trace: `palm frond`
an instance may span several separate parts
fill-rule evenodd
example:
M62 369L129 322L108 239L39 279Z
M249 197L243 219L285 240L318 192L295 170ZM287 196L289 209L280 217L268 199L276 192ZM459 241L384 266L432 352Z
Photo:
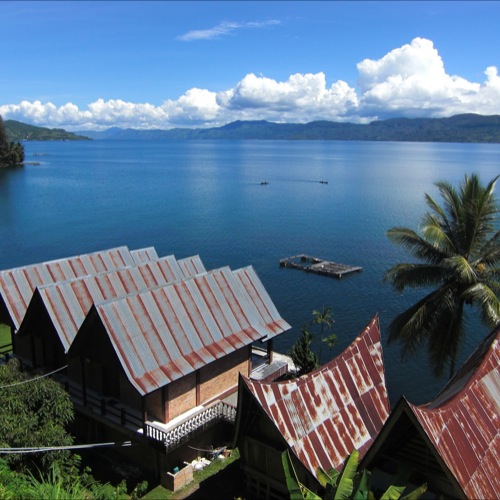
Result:
M413 288L419 288L434 285L440 285L451 277L451 270L445 267L441 266L425 264L408 264L404 263L395 265L387 271L384 277L384 282L389 282L400 292L408 287Z
M463 300L457 299L456 294L452 294L447 298L449 299L440 305L435 316L435 334L429 336L428 353L431 367L435 375L439 377L443 375L448 366L450 370L450 379L454 372L458 351L463 339L464 331Z
M482 322L492 328L493 328L500 323L500 300L490 286L482 283L478 283L468 288L463 292L462 296L466 303L469 303L477 305L481 313Z
M467 283L471 284L477 282L478 278L475 269L471 265L464 257L460 255L456 255L443 261L443 265L450 268L451 272L454 277L454 281L458 282Z
M448 255L442 252L439 248L435 247L431 242L427 241L411 229L403 227L396 227L388 230L387 233L388 238L394 243L408 250L412 255L421 260L432 263L436 263Z
M488 266L493 266L500 262L500 231L497 231L492 237L485 242L482 247L478 249L477 255L477 259L483 263Z
M388 239L410 252L420 263L405 263L394 265L385 273L384 280L390 282L397 290L402 291L407 287L416 287L438 286L436 290L428 294L393 320L389 328L389 342L399 341L402 345L401 354L403 359L426 344L431 365L435 374L440 375L448 365L453 372L458 351L464 336L464 303L478 305L484 323L492 327L500 322L500 302L497 294L500 290L500 232L498 228L499 209L493 191L499 175L483 187L477 174L464 177L458 190L448 183L443 181L436 183L443 201L441 206L429 194L425 195L428 210L421 219L420 234L408 228L394 227L387 232Z
M435 323L435 314L441 299L447 292L447 286L431 292L415 304L397 316L391 323L389 327L389 335L388 340L389 344L398 341L402 343L401 354L402 359L418 350L431 333Z

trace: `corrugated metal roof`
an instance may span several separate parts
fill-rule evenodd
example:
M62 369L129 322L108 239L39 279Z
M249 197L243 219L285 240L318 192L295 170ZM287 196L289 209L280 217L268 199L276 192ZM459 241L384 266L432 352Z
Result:
M96 305L88 316L98 313L124 369L130 381L142 395L149 393L220 358L254 342L282 332L290 328L287 323L277 318L269 325L263 322L259 304L254 303L255 296L250 296L234 273L227 267L199 275L162 287L128 296L124 298ZM260 300L271 310L270 299L266 292ZM283 327L279 333L275 324L279 322ZM85 323L80 334L84 334Z
M183 259L177 260L183 272L185 278L195 276L206 272L205 266L203 264L199 256L198 255L189 257Z
M103 273L40 287L29 307L35 307L39 300L41 300L57 332L65 350L68 350L91 307L95 303L103 302L130 294L175 282L183 278L183 274L174 256L167 256L132 267L128 267ZM29 329L31 333L35 327L21 323L18 334L23 335L24 331Z
M408 404L439 455L455 478L468 498L498 498L500 490L500 368L500 328L497 328L478 348L455 376L446 386L432 403L427 405L417 406Z
M363 331L343 353L318 369L299 378L283 382L262 383L242 377L244 383L279 431L301 463L315 476L319 467L327 471L331 468L339 469L349 454L355 449L363 456L384 424L389 414L389 401L386 387L378 316L376 316Z
M15 328L18 329L26 312L29 303L36 287L98 273L133 265L134 262L127 247L123 246L111 249L27 266L0 271L0 292L8 310Z
M263 322L275 333L270 334L266 340L271 338L289 328L288 324L280 315L258 276L252 266L247 267L234 271L235 276L239 281L251 298L252 302L256 305Z
M149 247L147 248L132 250L130 252L135 264L139 264L150 261L155 260L159 258L155 248L153 247Z

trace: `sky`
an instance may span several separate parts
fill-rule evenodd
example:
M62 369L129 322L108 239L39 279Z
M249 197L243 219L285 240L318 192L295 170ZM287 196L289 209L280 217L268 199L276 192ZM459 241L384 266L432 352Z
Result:
M500 29L500 2L494 1L184 1L1 1L0 6L1 45L0 56L0 116L35 125L70 130L103 130L113 126L146 129L168 129L178 127L215 127L237 120L265 120L283 123L304 123L316 120L362 123L394 117L444 117L462 113L500 114Z

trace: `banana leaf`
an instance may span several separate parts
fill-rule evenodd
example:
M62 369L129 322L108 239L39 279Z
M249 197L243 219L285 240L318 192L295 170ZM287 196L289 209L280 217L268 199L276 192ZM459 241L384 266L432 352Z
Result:
M401 498L401 500L418 500L427 490L427 483L425 483L420 486L408 494Z
M298 481L288 450L281 454L283 468L285 475L287 487L290 495L290 500L321 500L321 498L307 488Z
M371 472L367 470L363 470L363 472L361 473L359 481L355 488L352 499L356 500L367 500L370 492Z
M351 498L353 492L354 486L354 479L357 472L359 454L356 450L351 453L345 465L339 478L336 492L335 496L335 500L347 500Z

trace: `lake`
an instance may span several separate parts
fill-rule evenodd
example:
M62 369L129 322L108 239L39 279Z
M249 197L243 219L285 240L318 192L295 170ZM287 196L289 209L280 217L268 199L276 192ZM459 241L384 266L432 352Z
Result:
M0 170L0 269L9 268L124 245L132 249L154 245L160 256L172 254L179 258L199 254L208 270L227 265L234 269L252 264L283 317L294 327L275 341L276 350L286 353L299 335L301 326L311 319L312 310L331 305L334 321L333 331L339 340L332 353L339 354L378 312L384 339L391 319L423 294L413 291L398 294L383 282L384 272L395 263L407 261L409 257L386 238L387 229L398 225L416 228L426 208L424 197L426 192L440 200L434 182L444 179L456 185L467 175L477 171L485 183L500 173L500 144L478 144L297 141L92 141L84 142L25 142L26 162L40 162L17 170ZM397 344L388 346L384 340L384 358L391 405L403 394L417 405L430 400L445 383L429 374L425 354L401 363ZM279 259L302 253L364 268L340 280L279 267ZM459 360L463 361L487 331L471 317L469 335ZM322 362L328 361L328 347L322 346Z

